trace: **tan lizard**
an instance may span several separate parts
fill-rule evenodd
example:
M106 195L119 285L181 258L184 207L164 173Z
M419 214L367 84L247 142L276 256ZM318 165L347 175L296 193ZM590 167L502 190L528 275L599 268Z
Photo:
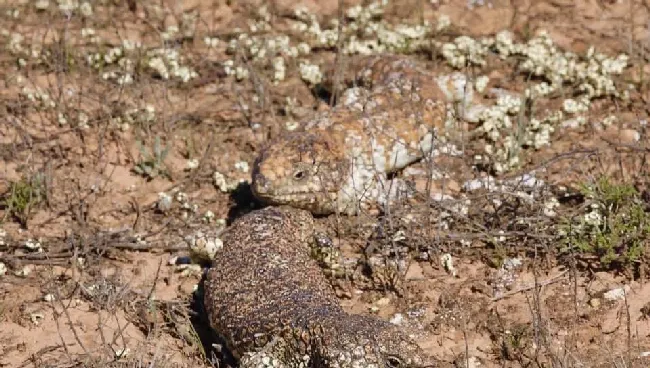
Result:
M437 78L407 57L383 55L363 58L356 64L361 65L355 79L363 86L346 90L339 105L329 111L319 114L302 125L302 129L286 133L273 140L261 151L253 166L252 191L259 199L270 204L285 204L308 210L316 214L342 213L352 214L388 203L404 188L403 182L397 180L389 181L386 176L420 159L433 150L447 119L447 103L454 100L458 94L458 75L441 79Z
M433 367L433 360L424 353L418 345L395 325L372 316L348 314L342 309L334 292L316 261L311 258L308 243L313 237L313 220L309 212L289 207L268 207L243 216L235 221L222 237L224 247L216 256L205 283L205 305L212 327L225 338L230 349L242 368L280 367L291 368L307 367L338 368L354 368Z

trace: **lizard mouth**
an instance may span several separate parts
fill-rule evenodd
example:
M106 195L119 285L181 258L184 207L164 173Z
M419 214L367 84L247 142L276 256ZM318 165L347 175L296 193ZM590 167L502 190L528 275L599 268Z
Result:
M258 173L253 176L251 187L253 194L258 198L264 201L279 204L290 204L294 202L314 202L320 200L325 200L328 198L332 198L335 192L328 191L311 187L308 185L281 185L273 184L266 178L262 175ZM279 191L278 188L285 188Z
M310 211L313 214L329 214L335 206L335 200L329 198L335 194L331 193L322 193L310 191L294 191L290 193L277 193L261 190L254 185L252 187L253 194L261 201L270 205L286 205Z
M332 200L326 199L313 192L294 192L286 194L268 193L260 193L256 192L255 195L261 200L267 203L277 205L291 205L295 207L306 208L310 209L323 203L332 202Z

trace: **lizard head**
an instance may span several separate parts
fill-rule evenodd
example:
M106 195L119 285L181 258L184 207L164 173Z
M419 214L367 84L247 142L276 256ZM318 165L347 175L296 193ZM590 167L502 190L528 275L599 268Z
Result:
M316 214L325 214L333 212L338 192L349 169L349 163L341 146L331 136L323 132L291 132L271 141L262 151L254 163L252 178L252 191L257 198L266 203L276 205L287 205L311 211Z
M322 362L329 362L324 366L334 366L342 368L365 367L374 368L414 368L437 367L435 360L424 352L420 346L396 326L390 323L371 316L355 315L349 315L336 321L331 321L330 326L323 326L325 330L332 329L331 333L324 332L323 349L320 354Z

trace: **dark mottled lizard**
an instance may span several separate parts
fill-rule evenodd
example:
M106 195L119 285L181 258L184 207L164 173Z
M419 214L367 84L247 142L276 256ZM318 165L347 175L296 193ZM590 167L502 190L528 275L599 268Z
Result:
M289 207L268 207L238 218L222 237L224 248L216 255L213 268L209 271L205 285L205 305L212 327L225 338L232 353L239 360L241 368L282 367L288 368L309 367L337 368L370 367L374 368L395 367L433 367L432 361L419 346L395 325L372 316L347 314L341 307L334 292L316 261L310 258L309 242L313 237L313 220L309 212Z

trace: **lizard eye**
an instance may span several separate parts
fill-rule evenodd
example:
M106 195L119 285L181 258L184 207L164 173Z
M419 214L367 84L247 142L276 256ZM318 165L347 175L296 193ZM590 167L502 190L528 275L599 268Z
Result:
M305 178L306 176L306 174L304 170L297 170L296 172L295 170L293 177L297 180L301 180Z
M389 368L399 368L403 366L401 359L395 356L388 356L386 359L386 367Z

